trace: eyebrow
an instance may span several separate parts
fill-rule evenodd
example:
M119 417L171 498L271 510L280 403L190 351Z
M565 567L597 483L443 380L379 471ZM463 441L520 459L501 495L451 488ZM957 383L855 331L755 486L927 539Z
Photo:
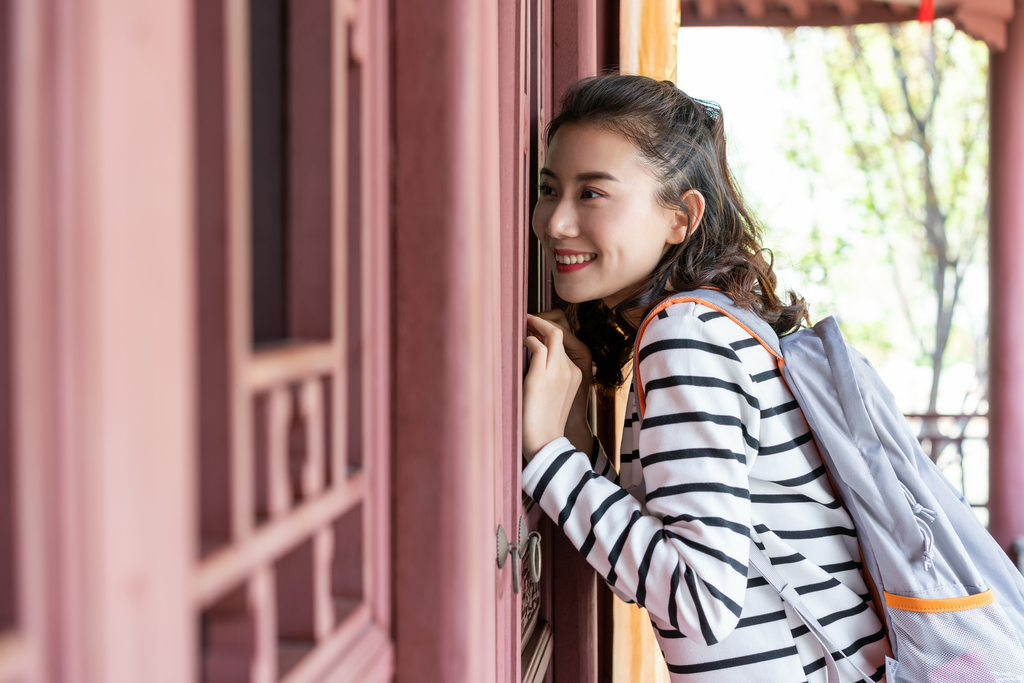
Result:
M595 180L607 180L615 182L622 182L614 176L604 171L591 171L577 174L574 179L578 182L585 182ZM539 170L539 175L548 176L556 180L558 179L555 173L546 167Z

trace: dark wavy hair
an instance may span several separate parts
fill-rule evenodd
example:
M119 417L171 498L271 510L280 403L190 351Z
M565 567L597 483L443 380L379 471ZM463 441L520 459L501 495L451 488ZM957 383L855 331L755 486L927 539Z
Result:
M688 190L698 190L705 199L705 212L696 230L680 244L673 245L635 292L610 310L599 300L568 305L568 317L578 337L589 346L595 363L594 384L606 394L623 384L625 365L630 361L638 324L656 304L669 293L713 286L727 293L737 305L751 310L782 336L809 322L804 300L790 290L787 304L777 294L772 252L762 246L763 228L747 205L727 165L723 115L718 104L692 98L668 81L659 81L642 76L612 74L583 79L571 85L562 100L560 112L546 128L549 145L560 127L571 124L595 125L623 135L637 147L641 160L659 183L658 199L664 207L690 212L680 198Z

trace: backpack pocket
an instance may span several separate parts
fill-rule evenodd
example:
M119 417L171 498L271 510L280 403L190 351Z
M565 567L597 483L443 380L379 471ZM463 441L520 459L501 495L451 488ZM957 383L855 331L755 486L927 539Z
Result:
M891 628L890 634L899 664L897 676L889 678L890 683L1006 683L1011 681L1024 683L1024 651L1001 606L996 602L992 590L975 595L959 598L936 599L884 594L886 609Z

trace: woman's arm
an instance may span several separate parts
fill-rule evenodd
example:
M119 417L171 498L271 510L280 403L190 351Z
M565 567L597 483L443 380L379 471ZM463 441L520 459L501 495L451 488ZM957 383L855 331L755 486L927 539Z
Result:
M745 592L749 521L748 465L756 453L760 414L750 378L728 344L740 336L739 328L726 320L726 326L705 323L693 314L667 316L648 325L640 354L641 374L647 388L647 409L640 433L640 452L646 486L646 509L617 484L596 475L585 455L562 439L545 446L524 472L523 488L562 526L570 540L621 596L637 601L653 614L699 642L714 644L731 632L739 618Z

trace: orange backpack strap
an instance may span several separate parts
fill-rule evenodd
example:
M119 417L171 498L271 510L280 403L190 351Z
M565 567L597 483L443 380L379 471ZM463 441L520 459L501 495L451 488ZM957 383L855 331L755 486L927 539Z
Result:
M768 342L761 336L756 333L730 310L696 294L686 294L669 298L659 303L648 315L638 329L634 345L633 359L637 401L640 418L643 419L646 407L644 387L640 374L638 354L643 334L650 322L662 311L672 305L679 303L697 303L723 314L732 320L757 341L779 361L780 367L785 361L781 354Z

